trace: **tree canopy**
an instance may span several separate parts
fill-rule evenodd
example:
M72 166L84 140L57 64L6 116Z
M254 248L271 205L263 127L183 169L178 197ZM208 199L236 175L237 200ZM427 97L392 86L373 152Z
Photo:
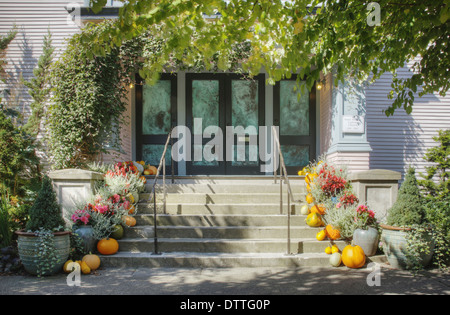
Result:
M242 70L254 76L264 68L268 75L268 83L272 84L281 79L290 77L292 73L300 73L299 80L306 80L306 88L310 89L320 77L334 71L336 84L348 77L356 78L359 82L376 80L384 73L392 73L394 77L389 97L395 101L384 111L389 117L397 108L403 108L411 114L415 96L436 93L445 96L449 88L450 59L448 46L450 37L449 0L380 0L373 4L369 1L353 0L329 0L324 2L316 0L149 0L126 0L120 9L118 18L112 27L94 37L85 34L84 40L96 43L93 53L101 55L146 31L152 30L159 33L163 39L158 54L144 60L140 75L153 82L174 57L189 66L201 55L207 69L210 57L217 54L219 70L227 70L230 66L230 56L235 46L245 42L251 46L250 56L242 64ZM397 70L410 61L414 62L411 76L407 78L397 76ZM91 0L92 11L99 12L106 4L107 0Z

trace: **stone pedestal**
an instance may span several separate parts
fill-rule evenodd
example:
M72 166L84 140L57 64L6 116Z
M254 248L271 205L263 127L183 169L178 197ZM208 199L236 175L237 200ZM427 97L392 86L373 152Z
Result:
M361 203L359 204L367 203L368 207L375 211L376 218L381 222L385 222L388 210L392 207L397 198L399 181L401 178L401 173L388 170L372 170L350 173L349 176L351 181L356 195Z
M95 183L104 179L103 174L86 170L76 169L64 169L50 172L48 176L52 179L55 191L59 202L63 208L63 212L68 209L73 207L78 203L86 201L94 191Z

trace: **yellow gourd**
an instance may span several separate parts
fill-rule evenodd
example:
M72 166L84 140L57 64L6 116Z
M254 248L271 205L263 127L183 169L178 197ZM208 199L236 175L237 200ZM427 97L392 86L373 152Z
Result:
M73 271L71 270L69 270L68 266L71 262L72 263L74 262L71 260L67 260L69 261L66 261L63 267L63 271L66 273L69 273Z
M307 216L306 221L306 223L311 227L319 227L324 225L321 215L317 213L311 213Z
M84 274L90 274L91 272L91 270L88 265L85 261L82 261L81 264L81 272Z
M326 234L325 230L323 230L319 232L316 235L316 239L319 241L323 241L325 239L326 235Z

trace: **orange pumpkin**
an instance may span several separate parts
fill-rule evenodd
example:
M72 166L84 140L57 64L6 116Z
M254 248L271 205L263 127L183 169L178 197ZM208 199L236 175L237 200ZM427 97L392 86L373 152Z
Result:
M329 238L332 240L336 240L340 238L341 237L340 232L340 231L332 226L333 225L328 224L325 229L328 237Z
M310 211L313 213L319 213L320 215L324 215L326 211L326 208L321 205L314 205L311 209Z
M147 181L145 177L145 176L140 176L140 179L145 185Z
M365 254L363 250L360 246L357 246L347 245L342 252L342 261L347 267L352 268L360 268L364 266L366 259Z
M132 227L136 225L136 223L137 223L135 218L131 216L126 215L122 217L122 221L129 227Z
M106 239L101 239L97 244L97 249L100 254L105 255L112 255L116 253L119 249L119 245L117 241L115 239L111 238L104 238Z
M99 268L101 263L101 262L100 258L96 255L92 254L87 254L89 255L85 255L82 259L82 261L86 263L91 270L92 271L93 271Z
M156 175L157 171L157 168L154 166L149 166L148 168L152 173L152 175Z

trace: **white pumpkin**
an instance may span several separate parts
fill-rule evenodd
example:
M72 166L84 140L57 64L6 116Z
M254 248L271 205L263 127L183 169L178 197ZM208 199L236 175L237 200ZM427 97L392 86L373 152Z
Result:
M303 205L300 210L300 214L303 215L308 215L310 210L309 209L308 205Z
M342 259L341 254L338 252L331 254L329 261L330 263L333 267L339 267L341 265Z

